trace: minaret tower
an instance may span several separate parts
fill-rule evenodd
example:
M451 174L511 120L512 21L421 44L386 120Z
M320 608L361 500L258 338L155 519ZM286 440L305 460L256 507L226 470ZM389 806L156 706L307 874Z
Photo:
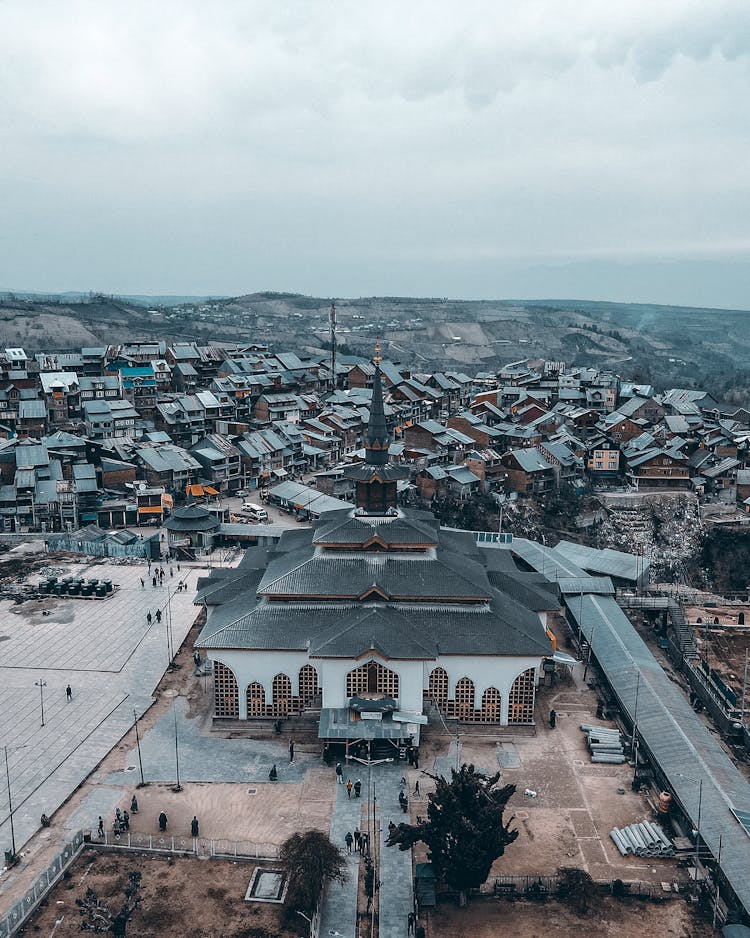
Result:
M409 472L406 467L389 462L389 446L391 441L385 418L382 386L380 346L378 342L376 346L373 362L375 366L371 405L365 443L365 461L346 470L344 475L356 483L356 507L368 515L386 515L390 509L395 509L397 502L397 481L408 478Z

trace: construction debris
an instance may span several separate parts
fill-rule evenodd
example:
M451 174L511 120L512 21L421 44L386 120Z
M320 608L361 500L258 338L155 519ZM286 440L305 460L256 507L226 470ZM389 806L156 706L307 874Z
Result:
M672 843L659 825L648 821L633 824L621 829L615 827L610 833L610 837L617 847L622 856L632 855L648 857L670 857L674 855L675 849Z
M624 739L619 730L603 727L599 727L587 724L581 724L581 730L587 734L587 741L591 756L592 763L615 764L624 764L627 760Z

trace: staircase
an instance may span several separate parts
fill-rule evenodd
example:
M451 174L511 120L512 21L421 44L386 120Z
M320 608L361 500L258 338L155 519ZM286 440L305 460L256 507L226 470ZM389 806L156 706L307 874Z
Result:
M677 640L678 645L684 658L688 660L696 660L700 657L692 630L686 620L680 603L676 600L670 599L668 607L668 612Z

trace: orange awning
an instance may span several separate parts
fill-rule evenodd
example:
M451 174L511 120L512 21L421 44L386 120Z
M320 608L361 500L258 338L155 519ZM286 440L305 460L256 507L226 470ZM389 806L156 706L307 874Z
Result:
M162 514L162 506L145 506L138 508L138 514Z

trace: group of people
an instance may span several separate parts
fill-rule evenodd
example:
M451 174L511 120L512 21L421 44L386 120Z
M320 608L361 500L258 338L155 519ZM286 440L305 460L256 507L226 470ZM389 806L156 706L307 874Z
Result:
M354 832L348 831L344 839L347 848L347 852L351 854L353 850L360 853L366 858L370 856L370 835L366 832L361 832L356 827Z
M353 783L351 779L348 779L346 783L346 787L348 798L351 799L352 791L353 789L356 799L361 797L362 782L359 778ZM343 774L339 777L341 782L343 780Z
M137 798L135 794L132 797L130 805L130 814L127 809L121 810L119 806L115 808L115 814L113 824L113 833L117 836L124 832L129 831L130 815L138 813L139 809ZM158 823L160 832L166 832L168 825L168 819L166 813L162 810L158 817ZM191 823L191 834L194 838L199 836L199 823L196 815L194 816ZM104 838L105 833L103 816L98 816L98 834L99 838Z
M121 810L119 806L115 808L115 814L113 824L113 833L117 836L124 832L129 831L130 818L130 814L127 809ZM135 793L131 799L130 810L133 814L138 814L138 802ZM98 817L98 837L104 838L104 822L102 816Z

